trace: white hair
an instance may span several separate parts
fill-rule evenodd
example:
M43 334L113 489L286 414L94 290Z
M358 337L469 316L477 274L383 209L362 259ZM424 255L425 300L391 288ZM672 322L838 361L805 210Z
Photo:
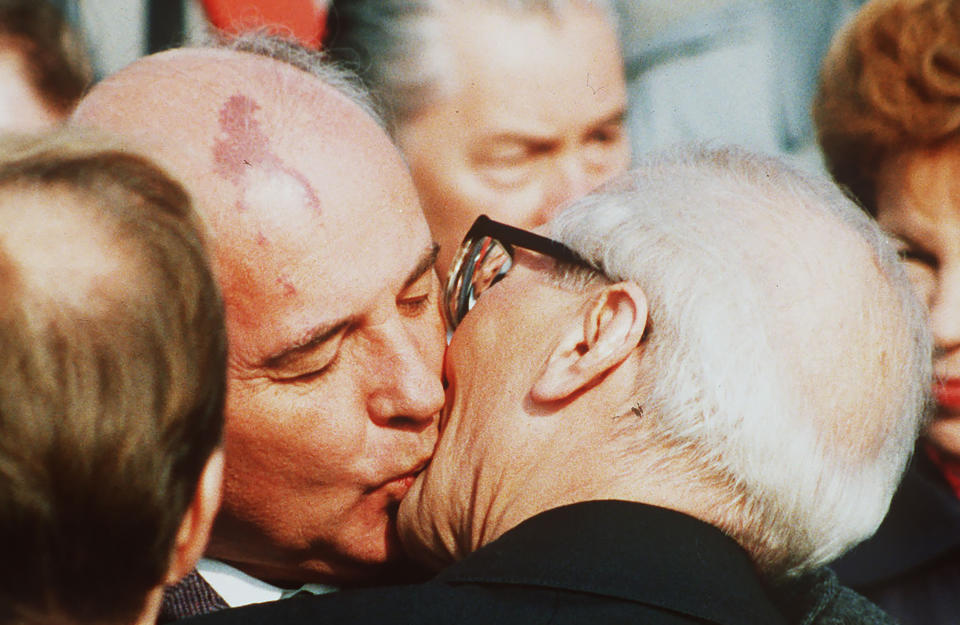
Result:
M329 11L328 26L324 46L332 56L357 73L374 95L389 124L394 127L413 116L447 90L455 79L449 42L444 33L444 17L465 6L525 14L542 13L553 16L559 15L573 6L596 6L609 18L615 30L618 24L616 14L609 0L332 0Z
M923 314L891 246L877 226L830 182L792 169L778 160L737 150L694 147L646 157L636 169L562 211L551 224L552 233L612 280L634 280L649 297L650 327L644 350L652 385L641 412L665 454L659 467L682 467L686 477L719 489L728 504L707 520L737 539L761 569L773 574L796 574L831 560L875 531L886 511L926 417L931 369L931 342ZM822 243L826 232L836 244Z

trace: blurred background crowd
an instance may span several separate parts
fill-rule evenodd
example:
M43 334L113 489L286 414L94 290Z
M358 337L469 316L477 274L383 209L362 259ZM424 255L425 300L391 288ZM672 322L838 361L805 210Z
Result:
M809 111L819 65L833 34L863 2L857 0L617 0L630 103L628 127L634 155L681 140L710 139L763 151L794 156L815 168L819 163ZM229 28L269 21L308 43L316 45L322 36L330 8L330 0L237 1L215 0L52 0L84 37L95 76L106 76L146 53L157 51L204 32L211 23Z

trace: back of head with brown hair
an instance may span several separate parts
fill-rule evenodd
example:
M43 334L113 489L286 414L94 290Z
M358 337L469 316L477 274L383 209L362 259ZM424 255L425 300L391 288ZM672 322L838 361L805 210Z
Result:
M186 192L144 157L75 135L63 133L0 148L0 455L0 623L127 623L142 610L146 594L164 581L177 532L207 461L220 443L226 346L221 305Z
M829 170L839 183L849 188L871 213L875 213L875 178L878 166L887 158L898 151L920 147L934 147L943 142L960 136L960 0L873 0L864 6L849 25L837 36L823 64L819 91L814 103L813 113L819 141Z

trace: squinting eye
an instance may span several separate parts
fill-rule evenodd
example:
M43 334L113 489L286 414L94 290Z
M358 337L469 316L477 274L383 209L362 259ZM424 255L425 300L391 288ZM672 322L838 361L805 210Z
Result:
M321 367L317 369L289 377L280 378L276 381L286 384L303 384L315 381L334 369L339 358L339 350L335 356L328 362Z
M398 303L398 307L406 314L413 316L415 316L427 310L432 300L432 293L429 292L420 296L402 299Z
M521 158L514 161L489 162L481 165L477 171L487 183L492 186L504 189L512 189L522 187L530 178L531 160L527 158Z
M620 127L608 128L597 130L588 137L591 141L599 143L610 143L619 140L623 133Z
M397 308L402 315L410 317L417 317L429 310L436 299L439 287L439 283L432 269L423 274L418 280L403 290L398 296L396 302Z
M518 149L505 152L489 154L482 159L482 164L489 167L500 168L507 168L520 166L524 163L527 157L526 152Z
M907 263L923 265L932 269L936 269L939 265L939 261L934 255L924 251L915 249L904 245L897 250L901 261Z

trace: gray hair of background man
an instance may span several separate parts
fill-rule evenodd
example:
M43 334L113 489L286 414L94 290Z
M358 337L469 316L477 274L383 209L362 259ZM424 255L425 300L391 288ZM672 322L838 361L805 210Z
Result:
M749 551L760 568L775 573L798 573L831 560L875 531L886 511L925 420L930 376L930 339L921 310L885 234L830 182L792 169L778 160L727 150L702 149L646 158L633 174L577 203L552 221L552 236L570 246L612 280L633 280L642 287L650 300L649 376L653 381L649 402L641 407L645 419L655 419L658 442L672 451L662 462L687 474L692 483L706 475L732 505L705 520L725 531ZM813 219L836 219L863 241L901 310L891 311L869 295L854 298L863 327L844 327L838 341L784 327L796 320L798 329L836 326L832 318L817 318L816 292L775 297L778 276L758 271L757 250L767 250L824 284L832 294L844 291L832 280L846 269L826 259L810 260L809 249L794 244L797 214L783 218L784 206L799 206ZM889 347L876 363L843 362L844 353L860 336L881 337ZM867 371L887 372L887 381L869 378ZM839 370L842 380L832 380L822 372ZM816 426L818 415L826 415L826 425ZM797 301L811 301L810 307L795 308ZM681 171L685 185L674 182ZM876 390L884 382L893 389Z
M308 48L293 39L262 29L255 29L237 34L221 33L204 33L181 49L215 49L253 54L286 64L309 74L344 96L359 107L381 127L385 127L383 116L359 77L351 70L338 63L325 52ZM283 78L278 75L278 83L269 85L281 96L285 93ZM121 84L127 79L121 75L113 75L106 80L116 84ZM249 82L243 74L237 73L235 78L243 84ZM204 89L204 83L193 80L198 89ZM291 98L290 103L293 108L297 105L297 101ZM234 71L230 66L226 66L224 71ZM191 78L184 76L184 81Z
M604 9L615 28L617 24L616 14L608 0L332 0L323 44L330 56L358 74L373 94L389 126L394 128L432 102L447 89L455 86L449 44L445 42L442 19L445 11L455 11L458 5L467 4L471 7L488 6L492 9L526 13L543 12L549 15L557 15L569 6L593 5Z
M2 623L131 623L142 609L149 594L165 582L177 559L174 549L204 470L221 441L225 387L226 344L220 295L211 275L190 200L183 188L148 160L97 134L71 132L25 138L7 138L0 145L0 367L0 610ZM195 530L203 521L195 516L189 520Z
M259 55L288 64L312 75L356 104L382 127L384 126L382 116L371 96L363 85L360 77L351 70L337 63L326 51L307 48L295 40L269 31L260 29L248 31L234 35L228 34L205 34L192 43L189 47L222 49Z

